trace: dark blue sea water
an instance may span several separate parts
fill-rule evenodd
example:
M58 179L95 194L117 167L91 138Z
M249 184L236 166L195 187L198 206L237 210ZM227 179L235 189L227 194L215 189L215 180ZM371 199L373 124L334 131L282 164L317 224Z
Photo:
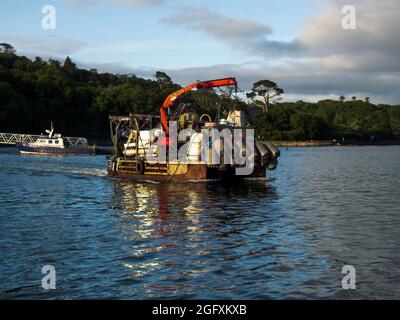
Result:
M351 298L400 298L400 146L380 147L283 148L279 168L270 174L270 180L254 180L235 185L212 182L160 184L113 179L106 176L104 157L54 157L20 156L14 148L0 148L0 298L23 299L76 299L85 298L164 299L187 298L224 299ZM45 291L41 286L42 277L41 270L44 265L53 265L56 270L56 290ZM342 268L345 264L356 267L356 290L342 290Z

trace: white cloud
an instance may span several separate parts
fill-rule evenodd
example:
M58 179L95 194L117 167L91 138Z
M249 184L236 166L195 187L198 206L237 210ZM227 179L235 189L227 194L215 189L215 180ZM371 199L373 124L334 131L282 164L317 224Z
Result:
M94 5L101 2L111 4L121 5L136 6L151 6L160 5L165 3L165 0L63 0L65 3L74 7L81 6L85 6Z
M204 32L209 35L236 50L240 50L245 54L270 59L275 59L285 57L310 58L325 58L324 64L334 66L343 61L343 68L365 68L365 62L360 63L358 59L366 60L388 66L387 61L394 62L396 57L400 55L400 39L399 35L400 23L398 16L400 5L399 0L387 0L382 2L375 0L317 0L327 5L322 15L309 19L307 27L292 41L286 42L267 39L272 35L272 29L268 25L248 20L232 19L221 15L209 9L202 7L182 7L177 13L163 21L170 24ZM344 30L341 25L343 16L341 10L343 4L352 4L356 7L357 15L357 30Z
M400 101L398 86L400 82L400 20L398 16L400 5L399 0L314 0L324 5L323 13L308 20L306 28L300 32L298 37L292 41L286 42L270 40L272 32L268 25L254 22L250 23L246 20L231 19L204 8L184 8L176 14L165 21L171 24L204 32L223 43L242 52L243 56L251 59L256 56L264 60L254 66L234 65L223 65L206 68L189 68L169 71L179 81L187 80L192 74L192 79L216 77L233 75L238 77L244 88L248 89L251 83L259 79L271 78L292 94L317 95L364 95L375 96L387 101ZM357 13L357 30L343 30L341 23L343 16L341 9L343 5L354 5ZM239 27L248 24L253 28L243 28L242 34Z
M194 7L186 6L181 8L173 15L163 20L163 22L172 25L185 27L197 31L202 31L216 39L228 45L235 50L240 50L247 53L259 55L262 50L263 57L266 53L273 54L290 54L300 49L296 42L285 42L268 40L267 37L272 34L272 29L267 25L247 19L235 19L226 17L215 12L205 7Z
M241 20L228 18L218 14L205 7L192 7L186 6L181 8L171 17L164 19L164 22L174 25L183 25L195 30L203 30L218 39L225 40L230 40L241 41L245 39L261 38L272 33L271 27L248 20Z
M87 45L85 42L75 39L51 35L49 36L36 37L32 36L8 36L0 35L0 41L12 44L19 54L33 55L44 56L42 55L51 56L63 56L70 55L82 49Z

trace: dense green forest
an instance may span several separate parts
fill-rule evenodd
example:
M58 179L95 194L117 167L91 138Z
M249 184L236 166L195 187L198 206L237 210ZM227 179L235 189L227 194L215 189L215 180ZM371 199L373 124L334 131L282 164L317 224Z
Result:
M180 88L164 73L158 71L153 79L145 79L132 75L116 75L108 73L100 73L95 70L78 69L69 57L62 63L56 60L43 61L40 57L33 60L17 55L11 46L6 48L3 44L0 54L0 132L40 133L49 127L51 120L55 123L57 131L67 135L107 139L109 136L108 115L126 115L132 112L141 113L158 114L159 108L168 94ZM310 103L299 101L295 103L268 101L268 105L263 106L257 98L257 92L247 96L253 99L240 100L226 89L222 94L208 91L192 92L183 97L179 102L191 102L214 114L219 110L238 108L244 110L249 115L250 123L255 127L260 138L274 140L346 139L357 140L384 139L400 139L400 105L373 105L368 99L345 101L342 96L336 100L324 100L317 103ZM283 89L276 87L278 93L283 95Z

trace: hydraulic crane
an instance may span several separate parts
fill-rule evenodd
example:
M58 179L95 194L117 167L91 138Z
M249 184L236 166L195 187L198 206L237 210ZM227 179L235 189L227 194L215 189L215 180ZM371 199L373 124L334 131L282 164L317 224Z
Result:
M168 138L169 130L167 119L166 110L172 106L178 98L185 93L194 89L203 89L216 87L229 86L233 86L237 87L237 81L233 76L228 78L220 79L205 81L198 81L187 86L186 86L179 90L169 95L164 102L160 110L161 122L162 128Z

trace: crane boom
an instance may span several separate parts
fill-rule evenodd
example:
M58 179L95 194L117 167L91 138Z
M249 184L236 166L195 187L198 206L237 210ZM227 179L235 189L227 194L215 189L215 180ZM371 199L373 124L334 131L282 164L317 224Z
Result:
M160 110L161 121L162 127L167 137L168 137L169 129L167 121L166 110L172 106L178 98L185 93L190 91L194 89L201 89L217 87L228 86L233 86L231 85L237 86L237 80L233 77L228 78L220 79L205 81L198 81L187 86L186 86L179 90L169 95L164 102Z

